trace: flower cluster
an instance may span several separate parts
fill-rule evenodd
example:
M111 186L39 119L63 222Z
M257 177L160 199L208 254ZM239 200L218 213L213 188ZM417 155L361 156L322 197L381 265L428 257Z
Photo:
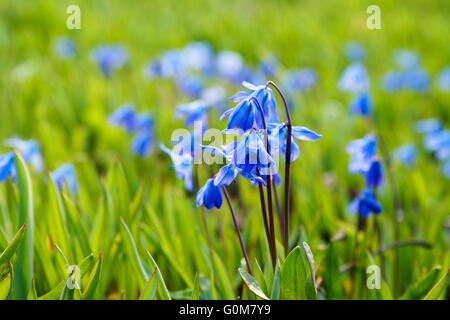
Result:
M450 131L444 128L442 122L437 119L431 118L433 119L426 119L416 122L415 128L417 132L424 135L424 146L427 151L434 153L435 158L441 163L441 170L446 178L450 179Z
M144 157L148 157L153 148L154 140L154 120L152 115L147 112L136 113L135 106L131 103L126 103L110 114L108 118L108 123L113 126L118 126L123 128L126 132L135 134L135 135L131 143L131 151L135 154Z

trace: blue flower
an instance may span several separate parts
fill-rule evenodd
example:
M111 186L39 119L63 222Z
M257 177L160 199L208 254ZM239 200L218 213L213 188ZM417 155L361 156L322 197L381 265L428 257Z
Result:
M420 69L404 69L406 70L395 71L391 71L386 74L382 77L382 85L385 90L390 92L394 92L402 90L409 90L419 92L424 92L429 89L430 81L428 74L424 71Z
M38 173L42 172L43 168L43 160L41 152L40 144L35 140L22 140L18 138L11 138L4 141L5 146L17 149L20 153L26 163L31 163L35 172Z
M286 155L287 141L287 129L286 124L282 123L280 124L269 124L268 127L270 146L272 154L276 154L280 152L284 155L284 160ZM315 132L305 127L297 126L292 126L291 149L291 154L290 158L291 162L295 161L298 157L300 153L300 149L295 142L294 138L305 141L313 141L321 139L322 135L318 134Z
M272 77L276 76L277 73L279 68L279 60L274 56L267 56L260 61L259 66L259 67L266 77Z
M406 165L410 167L414 166L416 161L417 154L417 150L415 146L411 144L407 144L402 146L401 146L394 150L393 153L393 159Z
M342 91L351 92L349 93L368 92L370 84L367 72L365 68L361 63L355 62L348 66L343 72L338 82L338 89Z
M240 54L232 51L222 51L217 54L215 63L218 74L224 80L235 84L239 84L243 81L250 80L251 75L242 58Z
M443 130L425 135L424 141L425 149L430 152L437 152L448 144L450 140L450 131L446 130Z
M153 146L153 136L152 132L144 131L139 131L135 136L132 141L131 145L131 149L133 153L142 157L146 157L151 153Z
M59 167L59 168L55 170L50 173L50 176L52 180L57 186L60 191L63 190L65 183L68 187L71 193L77 193L78 189L78 184L77 180L74 166L70 164L64 164Z
M345 53L348 58L352 61L360 61L365 59L366 57L366 52L364 47L359 43L355 41L350 41L347 45L345 49Z
M190 191L193 191L192 167L193 162L193 158L190 153L184 152L180 154L169 149L162 144L160 146L161 150L167 154L172 160L175 171L177 178L184 180L184 184L186 189Z
M128 53L126 49L120 46L114 45L99 45L92 50L92 54L95 61L101 70L105 77L109 78L112 72L117 69L123 66L128 60Z
M154 127L154 119L152 115L148 112L142 112L136 115L136 130L138 131L142 131L144 130L148 131L152 131Z
M113 126L119 126L124 128L126 132L131 132L135 129L136 125L136 119L135 106L131 103L126 103L120 107L115 111L108 117L108 123Z
M77 51L74 42L70 39L66 37L62 37L56 40L58 41L54 44L54 51L62 58L70 58L76 55Z
M201 94L203 90L203 86L204 86L202 81L199 77L192 75L181 75L177 77L176 78L175 83L178 90L184 94L190 97L194 98L198 98Z
M441 170L444 175L447 179L450 179L450 158L442 165Z
M10 177L14 177L15 173L15 164L14 166L15 160L15 156L13 151L6 153L7 154L0 155L0 182L4 182L5 181Z
M415 128L416 132L426 134L435 133L440 131L443 129L443 125L441 121L437 119L431 118L430 119L426 119L417 121L415 124Z
M262 129L263 127L262 115L255 101L250 98L254 97L258 100L263 110L266 122L271 123L279 122L276 108L276 104L272 89L264 85L260 86L255 86L247 82L243 82L243 85L251 91L250 93L242 91L240 91L230 98L234 102L239 102L237 106L226 111L220 118L222 121L225 117L229 116L227 124L227 130L239 132L239 134L243 134L251 129Z
M438 86L440 90L445 91L450 91L450 66L447 66L439 73L438 78Z
M360 139L355 140L349 143L346 148L346 152L350 155L348 170L350 173L359 174L365 174L369 169L372 162L373 158L376 154L377 146L377 139L373 134L369 134L364 137Z
M221 189L214 184L214 179L208 179L204 186L198 191L196 198L196 202L198 207L203 206L210 210L215 206L218 210L221 206L223 201Z
M354 199L347 208L347 213L358 213L361 218L366 218L372 213L376 213L378 214L382 212L382 208L379 202L375 199L375 194L372 190L368 189L364 189L357 198Z
M351 101L350 106L350 114L354 115L358 115L363 117L367 117L371 114L372 106L372 101L369 93L360 93Z
M401 68L406 69L411 69L416 68L420 66L420 59L418 55L414 52L410 50L398 49L397 49L393 51L393 58L394 60Z
M304 68L304 69L288 71L284 76L282 80L283 87L285 87L288 92L303 92L312 88L317 84L318 78L317 72L311 68Z
M208 88L203 91L200 98L206 105L215 107L215 108L218 112L223 113L223 112L227 106L228 103L227 94L226 90L222 87L220 86L215 86Z
M383 167L381 162L379 159L375 158L372 162L368 170L365 174L365 180L367 189L368 188L376 188L382 185L384 181L383 171Z
M175 119L178 119L182 117L185 117L184 125L189 127L193 126L195 121L200 121L206 126L207 117L206 117L209 106L205 104L205 102L201 100L197 100L195 101L177 106L175 110Z
M214 53L212 48L210 44L205 42L190 42L185 46L181 52L181 57L184 65L186 69L190 69L202 72L206 76L212 76L215 70L214 65Z

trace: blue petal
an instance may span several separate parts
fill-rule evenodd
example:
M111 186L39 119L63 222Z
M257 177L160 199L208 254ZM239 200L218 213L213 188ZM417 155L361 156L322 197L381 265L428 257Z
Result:
M297 139L307 141L312 141L320 139L323 135L318 134L311 130L305 127L296 126L292 126L292 136L296 138Z

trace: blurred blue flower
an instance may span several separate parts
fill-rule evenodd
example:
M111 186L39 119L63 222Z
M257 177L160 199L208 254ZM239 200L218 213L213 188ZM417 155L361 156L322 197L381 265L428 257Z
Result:
M141 131L145 130L148 131L152 131L154 128L154 119L152 115L148 112L140 112L142 113L138 113L135 120L136 122L135 126L137 131Z
M286 89L287 91L296 92L302 92L310 89L314 87L318 80L318 76L316 71L312 68L304 68L304 69L288 71L284 76L282 80L282 84Z
M203 90L204 84L203 86L203 82L199 77L192 75L180 75L175 78L175 81L176 87L179 91L188 96L194 98L198 98L201 94Z
M276 76L278 72L279 68L279 62L278 58L272 55L268 56L267 56L261 60L259 64L259 68L263 73L265 76L271 78Z
M351 102L350 105L350 114L354 115L358 115L363 117L367 117L371 114L372 108L372 101L369 93L367 92L366 92L358 94Z
M354 62L345 69L342 74L338 82L338 89L342 91L350 92L351 93L366 92L369 90L370 84L367 72L365 68L362 64L358 62Z
M63 189L66 183L71 193L77 193L78 189L78 184L77 180L74 166L70 164L63 164L57 169L49 173L52 180L56 185L60 191Z
M92 50L92 54L95 61L105 77L109 78L112 72L117 69L123 66L128 60L128 52L124 47L116 45L99 45Z
M438 75L438 86L440 90L445 91L450 91L450 66L446 66Z
M251 72L245 64L241 55L235 52L231 51L222 51L217 54L215 63L217 71L219 77L226 81L230 82L237 85L244 81L249 81L251 77Z
M372 190L368 189L364 189L357 198L354 199L347 208L347 213L358 213L361 218L366 218L372 213L378 214L382 212L382 208L380 203L376 199L375 194Z
M62 37L58 38L54 45L54 50L60 58L69 58L75 56L77 53L76 47L74 42L69 38L65 37Z
M20 153L26 163L31 163L35 172L37 173L41 173L43 169L43 160L41 152L40 144L35 140L24 140L14 137L4 141L5 146L17 149Z
M383 170L383 166L380 160L376 158L374 158L368 170L365 174L365 179L366 187L369 188L375 188L379 187L383 184L384 180Z
M189 191L193 191L192 167L193 163L193 158L190 153L184 152L180 154L169 149L161 143L160 146L161 150L167 154L171 159L173 163L173 166L175 170L176 176L179 179L183 179L185 188Z
M359 43L355 41L351 41L346 45L345 49L345 53L348 58L352 61L360 61L365 59L366 57L366 51L364 47Z
M419 133L425 134L429 134L438 132L442 130L443 129L443 125L441 121L437 119L431 118L430 119L426 119L420 120L415 123L415 131Z
M133 153L142 157L146 157L151 153L153 146L154 139L153 138L153 133L145 130L137 132L132 141L131 145L131 149Z
M108 123L112 126L119 126L123 128L127 132L131 132L135 129L136 125L136 117L135 108L134 104L130 103L125 103L111 114L109 115L108 119Z
M197 207L203 206L210 210L214 207L218 209L221 207L223 199L220 187L215 186L214 179L210 178L212 179L208 179L204 186L198 191L196 198Z
M410 144L406 144L406 145L401 146L394 150L392 155L394 160L404 164L410 167L414 166L416 161L417 153L417 149L414 145Z
M365 174L369 169L372 162L373 158L376 154L377 146L377 141L376 136L372 134L369 134L364 137L360 139L355 140L349 143L346 148L346 152L350 155L348 170L350 173L359 174Z
M393 52L393 58L396 64L402 68L405 69L413 69L419 67L421 62L419 56L414 52L410 50L400 49L395 49Z
M280 124L269 124L268 127L270 146L272 154L277 154L280 152L284 155L283 160L286 156L287 140L287 129L286 124L282 123ZM322 135L318 134L315 132L305 127L295 126L292 127L291 150L290 161L292 162L296 160L300 154L300 150L295 141L295 139L306 141L313 141L321 139Z
M226 111L222 115L220 119L222 120L229 115L226 131L234 131L240 134L244 133L251 129L263 129L263 124L261 112L252 97L255 97L259 102L263 110L266 122L271 123L279 122L276 108L276 104L272 89L264 85L260 86L255 86L247 82L243 82L244 86L251 91L250 93L241 91L232 96L231 99L234 102L240 102L237 106Z
M200 99L205 102L205 104L209 106L213 106L217 111L222 112L224 111L227 106L228 103L227 94L226 90L222 87L220 86L215 86L205 89L202 93Z
M441 169L444 175L447 179L450 179L450 158L442 165Z
M14 177L15 173L15 168L14 163L15 155L12 151L5 154L1 155L0 156L0 182L4 182L6 180L10 177Z
M180 119L181 117L185 117L184 125L188 127L193 127L195 121L202 121L203 128L206 128L207 116L207 112L210 107L206 105L204 101L200 100L195 101L177 106L175 110L175 119Z
M425 149L430 152L439 152L439 150L446 147L450 141L450 131L446 130L443 130L425 135L424 140Z
M206 42L190 42L182 49L181 54L182 63L186 69L190 69L195 70L202 72L206 76L213 76L215 70L214 61L214 53L212 48L210 44Z

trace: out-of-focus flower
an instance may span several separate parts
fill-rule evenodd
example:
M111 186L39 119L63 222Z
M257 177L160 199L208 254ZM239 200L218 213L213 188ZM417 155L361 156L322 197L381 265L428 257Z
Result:
M424 140L425 149L430 152L437 152L446 145L450 142L450 131L446 130L443 130L425 135Z
M189 127L193 126L195 121L202 121L204 129L206 126L207 116L207 111L210 107L202 100L198 100L177 106L175 110L175 119L178 119L182 117L186 117L184 122L185 126Z
M175 170L176 176L179 179L183 179L185 188L190 191L193 191L192 167L193 162L193 158L191 154L184 152L180 154L169 149L162 144L160 146L161 150L165 152L171 159L173 163L173 166Z
M366 218L372 213L378 214L382 212L382 208L380 203L375 199L375 194L372 190L368 189L364 189L357 198L354 199L347 208L347 213L358 213L361 218Z
M440 90L445 91L450 91L450 66L446 66L438 75L438 86Z
M358 62L354 62L345 69L342 74L338 82L338 89L342 91L350 92L351 93L366 92L369 90L370 84L367 72L365 68L362 64Z
M126 103L120 107L111 114L108 118L108 123L113 126L119 126L123 128L126 132L131 132L135 129L136 125L136 115L135 108L134 104L130 103Z
M366 57L366 52L364 47L359 43L355 41L351 41L346 45L345 49L345 53L348 59L352 61L360 61L365 59Z
M74 57L77 53L76 47L74 42L69 38L65 37L61 37L59 38L58 38L54 45L54 50L59 57L64 58L69 58Z
M450 158L442 165L441 170L444 175L447 179L450 179Z
M63 190L65 183L68 187L71 193L77 193L78 189L78 184L77 180L74 166L70 164L64 164L59 167L59 168L55 170L50 173L50 176L53 182L55 183L59 190Z
M260 61L259 66L260 70L264 73L265 76L270 78L275 76L278 72L279 68L279 62L278 58L272 55L264 58Z
M152 115L148 112L142 112L137 114L136 119L136 130L139 131L144 131L142 130L150 131L154 129L154 119Z
M268 127L270 145L272 154L276 154L280 152L284 155L283 159L285 159L286 154L287 142L287 129L286 124L283 123L279 124L269 124ZM300 154L300 150L298 146L295 141L295 139L306 141L313 141L321 139L322 135L318 134L315 132L305 127L293 126L292 129L291 148L290 161L292 162L296 160Z
M210 210L215 206L218 210L221 206L223 201L221 190L220 187L215 186L214 179L210 178L212 179L208 179L204 186L198 191L196 198L196 202L198 207L203 206Z
M394 150L392 156L393 154L393 159L398 162L402 163L410 167L414 166L416 161L417 153L417 149L414 145L410 144L406 144L406 145L401 146Z
M17 149L20 153L26 163L31 163L35 172L37 173L41 173L43 169L43 162L40 145L36 140L22 140L18 138L14 137L15 138L8 139L4 141L5 146Z
M14 158L15 156L13 151L6 153L7 154L0 155L0 182L4 182L6 180L10 177L14 177L15 169L14 162Z
M279 122L276 108L276 104L272 89L264 85L260 86L255 86L247 82L243 82L244 86L251 91L250 93L242 91L235 94L231 99L234 102L240 102L237 106L226 111L220 118L222 121L225 117L229 116L227 124L227 130L236 132L242 134L251 129L263 129L263 124L261 112L252 97L255 97L259 102L261 106L267 123L275 123Z
M426 134L435 133L440 131L443 129L443 125L441 121L437 119L431 118L430 119L426 119L420 120L415 123L415 131L419 133Z
M314 87L318 80L318 76L316 71L312 68L304 68L304 69L288 71L284 76L282 80L282 84L288 92L302 92L310 89Z
M190 42L185 46L181 52L181 56L182 62L186 69L190 69L202 72L206 76L212 76L214 73L214 53L211 45L206 42Z
M377 140L375 135L369 134L364 137L360 139L355 140L349 143L346 148L346 152L350 155L348 170L350 173L359 174L365 174L369 169L372 162L373 158L376 154L377 146Z
M101 70L105 77L109 78L112 72L117 69L123 66L128 60L128 52L124 47L116 45L99 45L92 50L92 54L95 61Z
M421 62L419 56L414 52L410 50L401 49L397 49L393 51L393 58L396 64L402 68L405 69L413 69L419 67Z
M369 188L376 188L382 185L384 180L383 169L382 163L379 159L375 158L370 165L369 169L368 170L365 174L365 179L366 187Z
M372 110L372 101L369 93L366 92L358 94L351 102L350 105L350 114L354 115L358 115L364 117L366 117L370 115Z
M215 63L218 74L221 78L227 81L235 84L239 84L243 81L250 80L250 73L243 60L240 54L232 51L222 51L217 54Z
M203 82L199 77L192 75L181 75L177 77L176 76L175 82L177 89L184 94L190 97L194 98L198 98L201 94L203 90L204 84L203 86Z
M153 146L154 139L153 138L153 133L146 130L144 130L136 133L136 134L132 141L131 145L131 149L133 153L142 157L146 157L151 153Z
M216 111L223 112L227 105L227 93L225 89L223 87L219 86L214 86L204 90L201 95L200 99L205 102L206 105L215 107Z

